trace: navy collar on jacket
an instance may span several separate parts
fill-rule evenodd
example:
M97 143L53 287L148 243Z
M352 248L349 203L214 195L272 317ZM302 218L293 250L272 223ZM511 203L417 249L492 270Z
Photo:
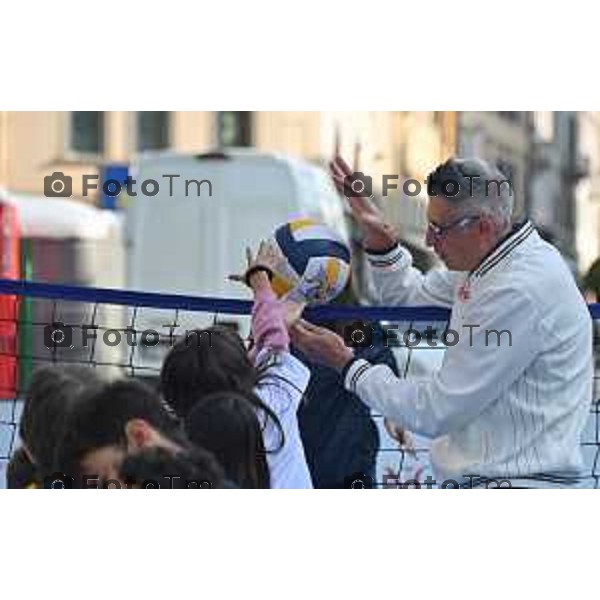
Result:
M524 220L514 225L509 233L499 240L492 250L487 254L475 269L470 272L469 276L481 277L502 261L527 239L535 229L532 223L528 220Z

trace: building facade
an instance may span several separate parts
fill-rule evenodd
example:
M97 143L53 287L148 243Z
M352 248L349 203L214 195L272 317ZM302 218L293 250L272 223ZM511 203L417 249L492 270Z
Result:
M580 146L580 126L578 113L573 111L534 112L533 144L530 177L530 189L529 214L538 227L561 251L570 264L574 272L578 272L577 230L583 226L582 215L578 215L576 194L581 181L587 178L588 162L583 155Z
M580 274L586 273L594 261L600 257L600 112L581 111L577 113L579 134L579 142L580 152L587 171L587 176L581 179L578 184L575 192L576 202L576 233L575 240Z
M285 152L316 161L324 161L333 154L337 134L341 142L341 151L353 158L358 142L361 146L362 168L374 174L388 172L402 163L413 172L422 171L430 167L432 157L436 160L441 154L452 152L454 147L450 113L398 112L231 112L135 112L123 111L101 112L0 112L0 180L8 187L27 192L42 191L39 175L46 175L49 166L74 173L80 168L97 166L112 162L128 162L139 152L168 148L182 152L201 152L209 148L232 146L254 146L259 149Z

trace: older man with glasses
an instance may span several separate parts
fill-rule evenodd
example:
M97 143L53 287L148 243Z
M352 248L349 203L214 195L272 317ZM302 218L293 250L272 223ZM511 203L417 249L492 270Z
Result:
M592 323L585 303L565 262L555 248L542 240L529 220L512 224L513 200L512 186L496 168L479 159L452 159L438 166L428 177L428 228L425 240L448 267L423 274L413 266L411 254L402 246L393 227L386 222L370 198L352 196L348 184L352 171L339 156L331 164L334 182L347 197L354 216L363 233L363 241L381 304L442 306L452 310L449 329L459 333L457 342L447 348L441 369L426 380L399 379L388 367L357 358L338 335L301 320L292 329L294 343L306 354L342 371L346 388L401 427L433 438L431 449L432 464L438 479L453 480L466 487L507 479L512 487L558 487L582 485L580 438L592 401Z

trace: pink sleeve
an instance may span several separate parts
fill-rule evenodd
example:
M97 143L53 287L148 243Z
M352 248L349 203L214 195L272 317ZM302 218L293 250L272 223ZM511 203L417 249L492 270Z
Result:
M289 335L285 324L282 305L269 287L259 289L255 294L254 303L252 310L252 319L251 324L255 347L257 352L265 348L288 351L289 347Z

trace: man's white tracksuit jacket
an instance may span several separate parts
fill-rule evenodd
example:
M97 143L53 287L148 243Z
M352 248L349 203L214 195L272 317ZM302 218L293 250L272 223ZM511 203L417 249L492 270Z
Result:
M459 333L457 345L447 347L441 370L425 380L398 379L386 365L372 365L364 360L353 360L345 370L345 386L367 404L404 428L434 438L430 454L437 479L471 482L502 478L509 479L514 487L537 487L575 485L581 481L580 436L591 407L593 374L591 317L572 276L556 248L542 240L529 221L515 227L512 233L471 273L434 270L424 275L412 266L411 254L400 246L383 255L367 255L382 305L436 305L452 309L449 328Z

